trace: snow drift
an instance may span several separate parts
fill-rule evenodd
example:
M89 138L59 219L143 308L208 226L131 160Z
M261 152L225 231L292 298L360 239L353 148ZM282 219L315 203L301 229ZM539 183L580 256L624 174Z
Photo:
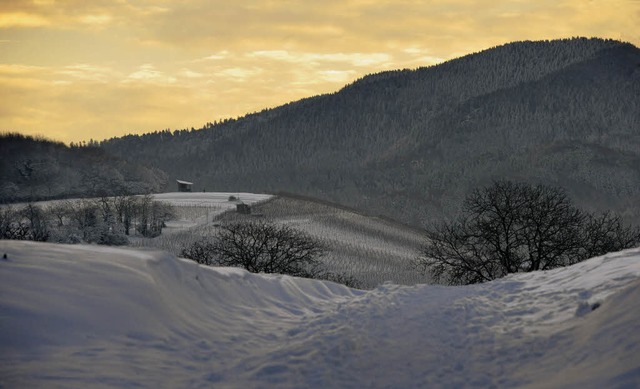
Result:
M283 276L254 275L238 269L205 267L159 252L91 246L69 246L0 240L0 254L7 253L7 260L0 260L0 387L335 387L611 387L628 388L640 386L640 248L596 258L571 267L545 272L515 275L486 284L464 287L384 285L367 293L331 283Z

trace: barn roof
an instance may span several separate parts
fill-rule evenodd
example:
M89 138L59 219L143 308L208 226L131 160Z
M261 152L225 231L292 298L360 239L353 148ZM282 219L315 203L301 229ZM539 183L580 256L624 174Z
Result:
M176 180L178 184L193 185L193 183L191 182L179 180Z

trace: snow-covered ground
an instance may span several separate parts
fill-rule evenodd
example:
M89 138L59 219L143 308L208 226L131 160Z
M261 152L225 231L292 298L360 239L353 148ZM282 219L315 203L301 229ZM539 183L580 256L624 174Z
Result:
M205 224L213 220L214 217L226 211L235 210L237 203L241 202L250 205L265 201L273 197L272 195L247 193L207 192L172 192L168 193L154 194L151 196L156 200L164 202L173 205L178 211L178 219L167 222L167 229L162 233L170 233ZM236 200L229 200L232 196ZM195 212L188 212L189 209Z
M13 388L127 387L304 388L436 388L440 387L631 388L640 387L640 248L596 258L568 268L513 276L486 284L462 287L384 285L366 293L332 283L284 276L255 275L233 268L209 268L159 252L95 246L71 246L0 240L0 255L6 253L8 258L0 261L0 387Z
M188 206L192 205L199 206L221 206L230 209L235 209L235 202L228 200L231 195L238 200L250 205L270 198L273 196L266 194L220 192L171 192L169 193L153 194L153 199L169 203L175 206Z
M252 205L271 199L273 195L263 194L228 192L169 192L167 193L151 194L153 199L172 205L178 210L179 218L168 222L168 233L205 224L210 221L216 216L226 211L235 210L236 206L239 202ZM65 199L63 200L50 200L35 202L36 205L46 208L68 202L72 202L81 201L81 199ZM27 203L16 203L9 206L21 208ZM234 200L229 200L233 196ZM181 212L186 208L186 212ZM1 207L6 205L0 204Z

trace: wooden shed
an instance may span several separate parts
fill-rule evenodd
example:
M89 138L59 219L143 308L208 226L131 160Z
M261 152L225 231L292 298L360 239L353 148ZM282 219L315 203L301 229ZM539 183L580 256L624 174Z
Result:
M180 192L191 192L193 183L191 182L179 180L177 180L178 190Z
M251 209L249 205L244 203L237 203L236 205L236 209L237 213L244 214L251 214Z

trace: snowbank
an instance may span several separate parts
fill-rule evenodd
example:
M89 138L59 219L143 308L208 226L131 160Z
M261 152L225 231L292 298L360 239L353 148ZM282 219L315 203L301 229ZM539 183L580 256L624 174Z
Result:
M90 246L69 246L0 240L0 254L7 253L8 260L0 260L0 387L297 387L559 387L637 387L640 383L640 250L630 250L586 261L573 267L546 272L517 275L482 285L463 287L385 285L369 292L356 291L333 283L280 276L253 275L238 269L204 267L160 252Z

